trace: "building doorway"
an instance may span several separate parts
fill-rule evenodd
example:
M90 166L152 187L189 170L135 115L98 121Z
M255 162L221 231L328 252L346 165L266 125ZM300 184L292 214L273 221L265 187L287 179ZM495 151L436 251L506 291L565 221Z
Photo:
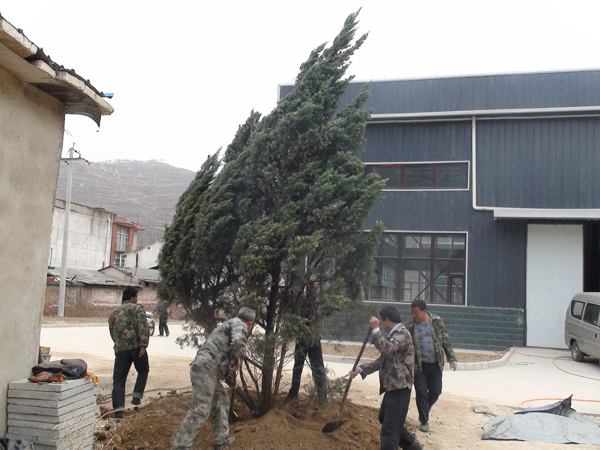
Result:
M564 319L567 306L574 294L583 290L584 259L583 254L583 225L528 224L526 284L526 326L527 330L526 341L527 346L558 348L566 348L564 341Z

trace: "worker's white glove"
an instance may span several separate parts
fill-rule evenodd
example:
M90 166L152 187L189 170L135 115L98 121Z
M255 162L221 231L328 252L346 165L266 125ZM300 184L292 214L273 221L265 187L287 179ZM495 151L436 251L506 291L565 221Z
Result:
M449 363L450 367L453 371L456 371L457 369L457 362L454 361Z

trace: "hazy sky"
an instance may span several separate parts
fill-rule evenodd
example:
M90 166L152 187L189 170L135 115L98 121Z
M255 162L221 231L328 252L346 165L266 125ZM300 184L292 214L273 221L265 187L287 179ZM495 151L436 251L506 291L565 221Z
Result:
M346 16L362 7L359 32L370 36L354 58L348 74L355 75L357 80L400 79L456 75L599 68L598 25L600 2L596 0L507 0L503 1L431 0L370 0L236 1L186 1L154 2L127 0L81 1L13 0L2 5L0 14L40 47L57 63L73 69L102 92L113 94L114 115L103 117L100 130L90 118L67 116L65 147L75 146L85 158L94 161L121 159L158 159L196 172L209 155L230 143L239 125L245 121L253 108L266 116L276 105L278 84L292 82L312 49L338 35Z

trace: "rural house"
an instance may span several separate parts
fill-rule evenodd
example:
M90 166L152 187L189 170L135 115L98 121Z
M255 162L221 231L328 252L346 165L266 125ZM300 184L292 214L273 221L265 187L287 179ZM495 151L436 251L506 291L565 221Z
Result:
M107 323L108 317L121 303L123 289L127 286L134 286L138 288L138 284L106 274L101 271L72 268L66 268L64 317L100 317ZM56 316L57 314L60 290L59 286L61 273L61 268L53 269L49 268L48 273L45 297L44 316ZM147 292L143 291L140 294L140 302L145 308L154 306L155 302L153 293L149 305Z
M100 208L94 208L71 202L69 225L68 249L66 266L69 268L98 270L108 265L111 260L111 245L113 241L114 225L117 215ZM62 263L62 255L64 232L66 201L59 199L55 199L50 248L49 267L60 267Z
M111 114L113 109L98 90L73 70L66 69L54 62L19 30L0 16L0 129L2 136L0 175L0 258L7 263L0 273L0 339L3 344L0 349L0 434L4 436L6 429L7 384L12 381L22 379L30 375L32 366L38 362L40 335L52 225L53 209L61 155L66 114L77 114L87 116L99 125L101 116Z
M67 259L67 268L99 270L110 265L123 267L127 259L127 254L136 250L138 232L144 230L139 224L128 219L109 212L102 208L95 208L71 202ZM65 200L55 199L49 262L49 267L60 267L62 263L62 254L65 218Z
M137 233L146 229L138 224L140 223L133 222L127 218L117 217L113 225L113 231L111 247L111 255L110 264L119 267L124 267L126 262L126 254L137 249Z

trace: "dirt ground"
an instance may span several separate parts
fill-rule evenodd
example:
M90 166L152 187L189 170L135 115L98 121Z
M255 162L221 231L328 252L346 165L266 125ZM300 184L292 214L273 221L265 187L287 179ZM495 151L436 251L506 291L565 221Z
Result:
M308 402L306 396L300 395L299 400L284 405L281 394L274 409L261 418L253 418L239 401L233 408L240 417L232 422L229 433L237 439L229 448L233 450L378 450L380 446L379 434L380 426L377 420L378 406L368 406L347 401L341 416L348 419L338 430L331 433L323 433L321 428L331 420L336 420L339 412L339 398L320 408ZM187 411L191 396L189 392L171 394L162 392L136 411L126 411L124 419L117 421L110 419L97 422L94 450L167 450L171 448L174 436ZM464 399L443 397L435 404L430 433L420 433L413 399L405 426L429 450L474 450L537 449L552 450L565 449L565 444L551 444L513 441L481 441L483 426L490 417L473 412L473 402ZM193 450L212 449L212 427L209 423L204 425L194 442ZM515 412L507 407L491 406L495 414L511 414ZM589 445L578 445L577 450L592 450L598 447ZM369 397L357 400L372 403Z
M339 430L327 435L320 430L328 421L338 416L339 404L332 402L321 409L310 404L305 396L301 396L299 400L285 405L281 396L277 401L276 407L266 415L260 418L253 418L242 403L237 402L233 408L240 417L231 423L230 432L237 439L230 449L263 450L298 449L349 450L377 448L379 444L377 417L377 409L349 404L345 405L344 417L351 418ZM110 429L97 431L95 449L169 449L172 444L174 436L187 411L191 395L187 393L157 398L138 411L132 411L119 423L109 420L107 424ZM195 441L194 449L212 449L212 426L208 423L202 429Z
M331 399L325 406L319 407L309 401L307 395L301 394L298 400L284 405L283 399L288 385L284 384L274 409L265 416L258 418L253 417L242 402L236 401L234 408L239 417L231 424L231 434L237 438L231 449L256 450L260 449L271 450L289 449L308 450L339 450L378 449L380 445L379 437L380 425L376 419L381 399L377 392L363 392L357 383L353 383L351 393L343 408L342 417L349 419L340 429L332 433L322 433L323 426L331 420L337 419L340 409L340 398ZM96 435L95 450L113 450L170 449L175 434L188 409L191 397L188 374L175 373L174 367L181 366L172 359L165 361L159 358L154 358L146 396L143 405L137 411L128 409L123 420L117 421L110 418L111 414L96 422ZM487 420L486 416L472 412L472 404L465 400L442 398L435 407L436 414L432 414L431 433L420 433L413 399L406 426L428 449L488 448L481 439L481 427ZM323 343L324 353L356 357L360 346L345 346ZM212 425L206 424L201 430L195 441L194 449L212 449ZM110 377L101 376L99 401L104 402L103 412L110 411L109 397L111 385ZM458 352L457 356L460 362L471 362L498 358L502 355ZM366 347L364 358L377 356L374 348ZM127 392L131 392L134 376L129 376ZM507 409L496 408L496 413L510 413ZM90 366L98 367L99 361L90 361ZM167 388L156 388L162 381Z
M354 381L341 416L349 420L338 430L327 435L321 431L325 424L338 416L341 398L333 398L322 408L310 403L305 395L301 394L299 400L284 405L283 398L289 386L289 372L284 377L276 407L265 416L258 418L252 417L240 401L236 401L234 409L240 417L232 423L231 433L236 439L231 450L277 450L282 449L307 450L378 450L380 446L377 414L382 397L369 384ZM121 422L108 417L97 420L95 424L96 433L95 450L169 450L176 432L187 411L190 402L189 357L152 354L151 371L142 405L138 410L129 409ZM480 400L443 393L433 409L430 418L430 431L426 433L419 431L413 391L406 427L430 450L479 450L536 449L552 450L565 449L565 445L510 441L482 441L483 425L489 420L488 416L473 411L473 405L482 404ZM90 353L80 355L100 380L97 392L101 410L110 411L110 398L113 359ZM356 358L360 344L344 346L323 343L324 353ZM471 362L500 358L501 353L457 352L458 362ZM212 449L212 427L207 423L197 436L193 450ZM512 414L516 409L501 405L485 403L495 415ZM127 392L131 394L135 378L133 369L128 378ZM367 346L363 359L377 356L373 347ZM577 450L590 450L598 448L590 445L578 445ZM54 351L53 358L71 357ZM307 383L309 376L305 373L302 381Z

